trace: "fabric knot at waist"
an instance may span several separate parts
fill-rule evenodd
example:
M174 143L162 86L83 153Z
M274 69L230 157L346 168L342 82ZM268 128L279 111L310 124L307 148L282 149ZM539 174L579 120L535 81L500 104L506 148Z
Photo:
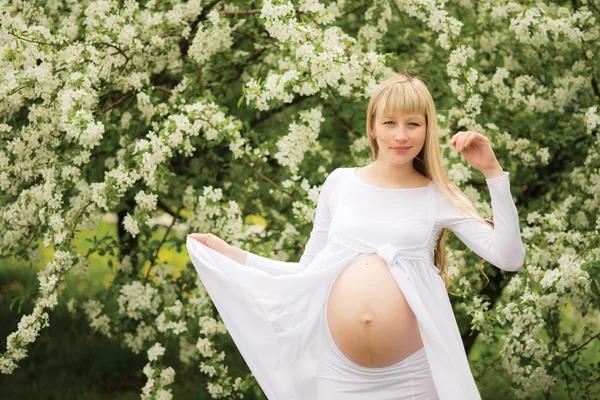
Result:
M397 257L405 259L419 259L423 260L439 274L440 270L432 263L429 251L426 245L399 247L387 242L385 245L381 246L377 249L377 254L386 261L389 266L392 267Z
M347 232L339 231L334 233L330 239L331 242L334 242L358 252L363 253L375 253L385 260L390 268L394 265L396 258L421 260L424 261L439 274L440 270L433 264L431 255L429 249L426 245L398 246L388 242L383 245L377 245L372 243L362 235L357 234L353 232Z

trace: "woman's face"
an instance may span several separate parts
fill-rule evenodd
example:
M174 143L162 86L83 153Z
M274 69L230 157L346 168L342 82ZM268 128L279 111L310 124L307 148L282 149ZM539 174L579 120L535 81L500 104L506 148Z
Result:
M378 157L384 157L395 163L402 163L412 161L419 153L423 147L425 142L427 126L426 125L426 116L423 114L404 114L402 115L395 115L385 116L381 118L375 118L374 122L373 133L376 137L379 148ZM398 146L409 147L408 149L401 151L396 151L393 148Z

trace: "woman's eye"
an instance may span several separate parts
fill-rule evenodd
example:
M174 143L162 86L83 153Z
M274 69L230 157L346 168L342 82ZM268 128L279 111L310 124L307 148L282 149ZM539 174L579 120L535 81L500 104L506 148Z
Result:
M410 123L408 124L410 125L412 124L416 126L421 126L417 123L412 122ZM390 123L394 124L394 122L392 121L388 121L383 123L386 124Z

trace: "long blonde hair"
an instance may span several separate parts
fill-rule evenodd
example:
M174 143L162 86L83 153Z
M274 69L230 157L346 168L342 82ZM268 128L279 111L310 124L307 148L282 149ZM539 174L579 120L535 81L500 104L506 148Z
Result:
M394 115L410 113L425 114L427 127L425 142L423 148L413 161L413 165L417 171L426 177L433 180L451 202L459 209L475 219L485 222L493 228L494 226L493 220L482 218L475 208L471 201L460 188L450 181L443 167L439 143L437 117L433 99L423 80L416 73L403 70L380 83L370 99L367 111L366 128L369 144L375 161L378 157L379 147L373 132L373 123L376 118L381 118L385 115ZM434 263L440 270L440 274L447 289L454 285L449 281L445 248L448 229L444 227L441 231L435 246ZM479 269L487 280L487 275L483 272L482 263L478 263Z

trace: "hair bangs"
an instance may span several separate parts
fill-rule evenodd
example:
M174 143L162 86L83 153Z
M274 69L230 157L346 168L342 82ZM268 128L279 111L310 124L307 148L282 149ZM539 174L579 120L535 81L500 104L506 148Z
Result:
M426 96L419 90L417 86L408 81L396 82L382 89L380 95L379 100L374 109L374 114L378 120L385 116L396 116L408 114L412 114L427 115L427 106L428 102Z

